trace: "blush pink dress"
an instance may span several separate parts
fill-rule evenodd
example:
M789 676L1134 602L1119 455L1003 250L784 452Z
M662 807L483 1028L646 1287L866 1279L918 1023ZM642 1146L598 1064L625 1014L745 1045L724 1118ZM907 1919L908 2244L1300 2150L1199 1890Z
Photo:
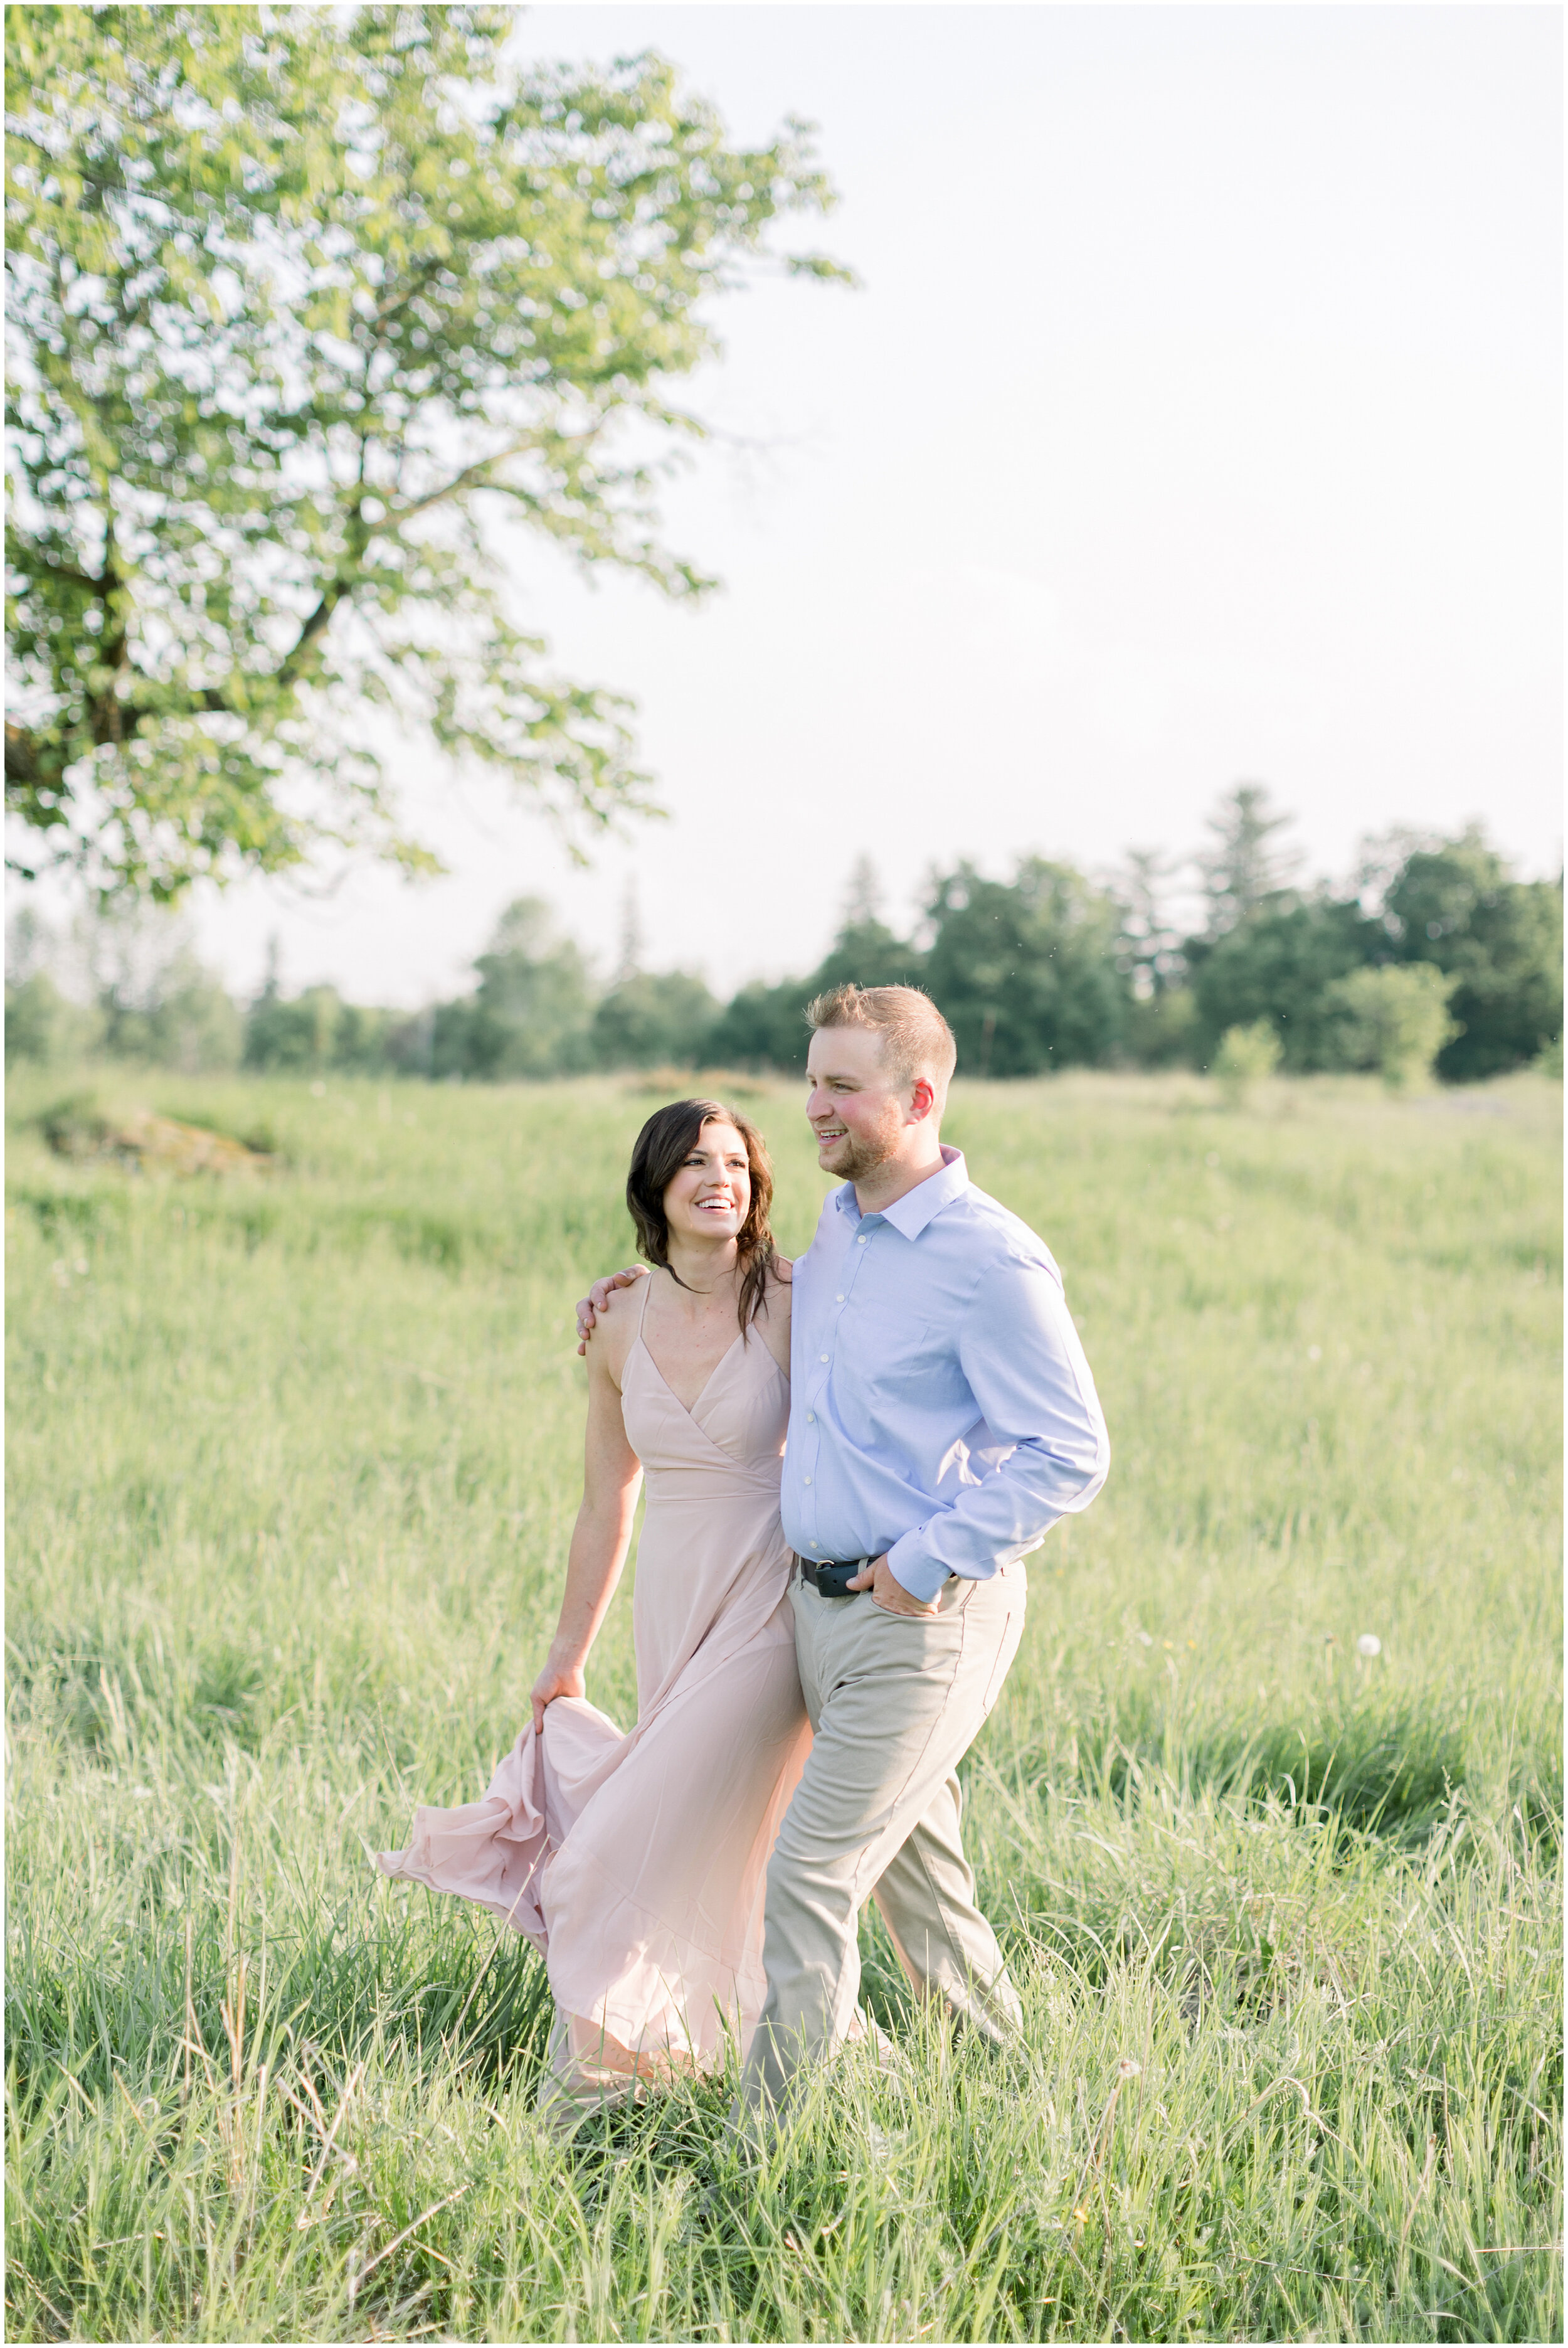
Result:
M545 2096L610 2098L675 2070L712 2068L732 2036L743 2058L764 1998L763 1910L766 1860L811 1744L795 1665L788 1552L779 1518L780 1464L788 1414L788 1382L757 1332L735 1340L690 1410L677 1400L643 1343L641 1322L623 1375L624 1426L646 1475L647 1495L632 1601L639 1718L629 1735L586 1700L558 1699L546 1709L542 1736L528 1724L496 1772L483 1800L450 1809L419 1808L407 1850L378 1855L383 1872L480 1903L544 1952L557 2013Z

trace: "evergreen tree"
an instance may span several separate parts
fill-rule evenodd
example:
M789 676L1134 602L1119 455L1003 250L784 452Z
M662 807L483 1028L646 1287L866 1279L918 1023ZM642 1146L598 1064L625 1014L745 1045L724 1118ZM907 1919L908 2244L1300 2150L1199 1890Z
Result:
M1290 816L1273 808L1267 789L1259 784L1242 784L1226 795L1205 825L1213 840L1198 858L1209 912L1204 935L1215 940L1286 891L1300 862L1300 850L1284 845L1277 837L1292 824Z

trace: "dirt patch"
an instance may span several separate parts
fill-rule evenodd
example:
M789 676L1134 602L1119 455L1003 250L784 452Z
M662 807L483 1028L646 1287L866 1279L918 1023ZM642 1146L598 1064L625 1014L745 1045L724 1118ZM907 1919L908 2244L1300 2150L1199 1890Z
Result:
M273 1157L226 1134L137 1108L121 1117L104 1115L87 1104L67 1103L46 1114L40 1121L48 1146L57 1155L75 1161L109 1159L131 1167L186 1175L265 1171L276 1162Z

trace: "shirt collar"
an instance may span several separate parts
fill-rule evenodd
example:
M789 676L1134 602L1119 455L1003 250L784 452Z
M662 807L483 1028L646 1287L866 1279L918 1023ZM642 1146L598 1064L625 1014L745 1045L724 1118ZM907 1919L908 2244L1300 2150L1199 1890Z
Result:
M959 1197L969 1185L964 1155L954 1147L941 1145L942 1170L927 1177L879 1214L908 1241L917 1239L937 1214ZM860 1216L855 1187L852 1181L842 1186L834 1195L838 1210L856 1220L872 1219Z

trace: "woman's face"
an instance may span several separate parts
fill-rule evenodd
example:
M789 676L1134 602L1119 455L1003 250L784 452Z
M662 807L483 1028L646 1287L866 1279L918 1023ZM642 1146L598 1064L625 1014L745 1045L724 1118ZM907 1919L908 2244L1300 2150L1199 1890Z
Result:
M704 1240L735 1240L745 1222L752 1199L749 1161L743 1139L732 1125L713 1119L702 1128L682 1166L666 1189L662 1203L671 1237Z

